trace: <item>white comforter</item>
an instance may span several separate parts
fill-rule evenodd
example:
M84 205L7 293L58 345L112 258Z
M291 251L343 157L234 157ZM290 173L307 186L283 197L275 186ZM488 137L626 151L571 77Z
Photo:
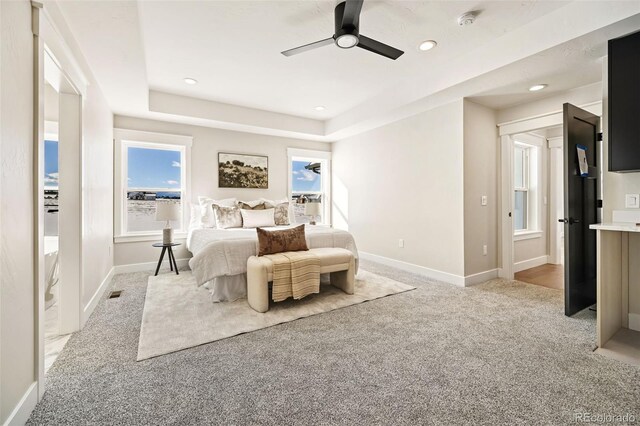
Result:
M229 301L238 299L246 296L246 269L248 257L258 254L257 234L255 229L220 229L198 228L190 230L187 241L187 248L192 252L193 256L189 263L198 286L206 285L210 290L214 301ZM352 235L345 231L319 226L306 226L305 230L308 248L335 247L341 247L349 250L353 253L356 260L356 272L358 265L358 254L355 242Z

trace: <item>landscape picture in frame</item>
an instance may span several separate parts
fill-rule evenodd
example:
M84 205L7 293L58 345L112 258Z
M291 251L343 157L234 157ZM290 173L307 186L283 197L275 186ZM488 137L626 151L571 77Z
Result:
M264 156L240 154L226 153L218 153L219 185L220 188L239 188L268 189L268 157Z

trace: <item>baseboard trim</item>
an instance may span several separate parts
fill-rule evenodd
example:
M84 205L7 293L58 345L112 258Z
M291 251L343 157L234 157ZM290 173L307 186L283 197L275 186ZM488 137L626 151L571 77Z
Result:
M114 274L118 274L135 272L150 271L154 271L157 265L157 262L147 262L143 263L119 265L114 266ZM183 267L188 265L190 258L185 259L176 259L176 262L179 268ZM168 259L162 262L162 267L168 267Z
M458 286L463 287L465 286L465 277L456 275L406 262L370 253L359 251L359 257L363 259L373 261L384 265L394 267L409 272L415 273L426 277Z
M116 267L112 267L106 276L101 283L89 302L84 308L83 312L81 328L83 328L89 318L97 306L107 289L108 289L114 274L115 268Z
M640 331L640 314L629 313L628 316L628 328L635 331Z
M29 387L14 409L2 426L24 425L28 420L38 401L37 382L33 382Z
M464 280L465 286L469 286L478 284L483 283L492 279L498 278L500 272L497 268L466 276L465 276Z
M513 269L514 273L516 273L524 270L543 265L549 263L549 256L547 255L542 256L526 260L514 263L514 267Z

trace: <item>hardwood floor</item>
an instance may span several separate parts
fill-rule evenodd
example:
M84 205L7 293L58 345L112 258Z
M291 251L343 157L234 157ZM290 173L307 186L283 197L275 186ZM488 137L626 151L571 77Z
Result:
M546 264L518 272L514 275L516 280L547 287L557 289L564 289L564 270L563 265Z

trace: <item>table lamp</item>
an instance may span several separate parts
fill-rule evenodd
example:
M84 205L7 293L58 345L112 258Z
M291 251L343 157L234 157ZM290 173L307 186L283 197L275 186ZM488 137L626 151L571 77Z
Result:
M316 225L316 221L315 220L316 216L317 216L321 214L321 203L319 202L307 202L305 205L305 215L307 216L311 216L310 222L308 222L312 225Z
M171 221L181 220L180 203L161 201L156 201L156 210L155 221L166 221L166 225L163 231L163 244L171 244L173 241L173 230L171 227Z

